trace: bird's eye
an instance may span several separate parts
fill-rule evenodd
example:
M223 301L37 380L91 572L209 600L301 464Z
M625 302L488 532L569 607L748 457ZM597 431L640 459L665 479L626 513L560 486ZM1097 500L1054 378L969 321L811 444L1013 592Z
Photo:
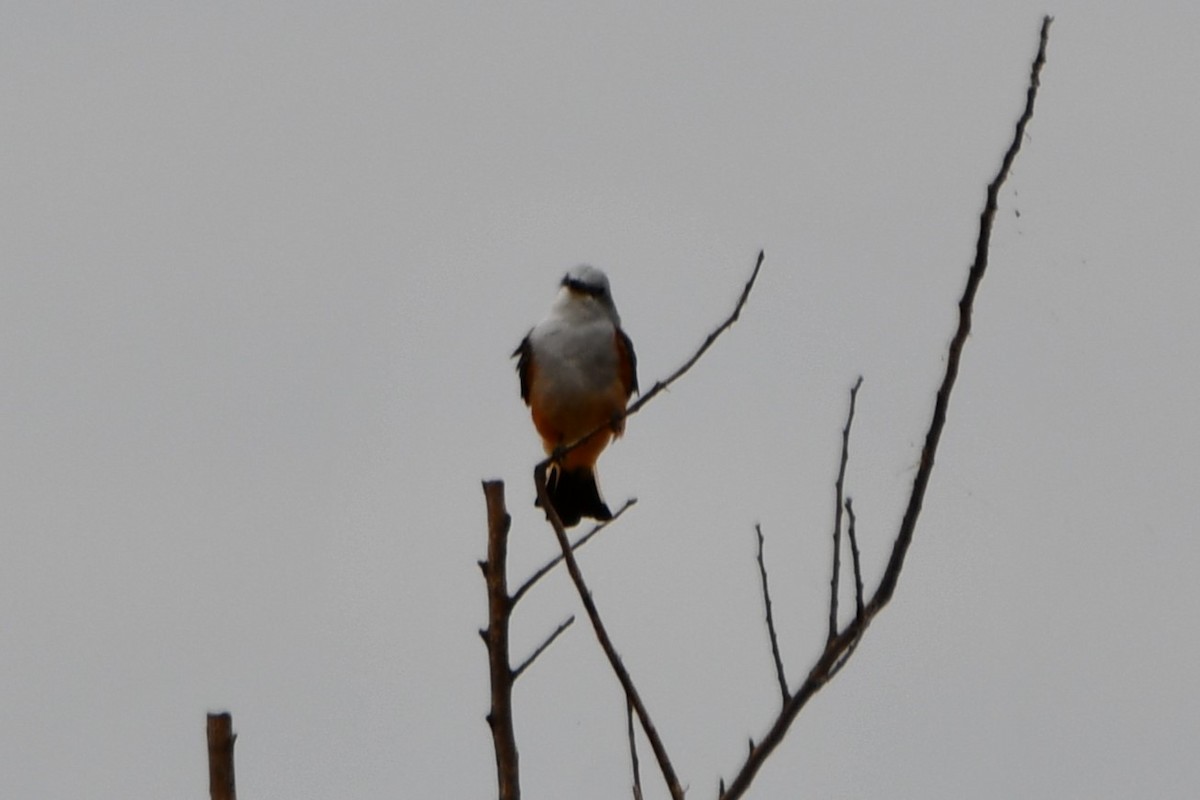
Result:
M590 285L578 280L568 277L564 279L563 284L571 291L597 298L602 298L605 294L604 287Z

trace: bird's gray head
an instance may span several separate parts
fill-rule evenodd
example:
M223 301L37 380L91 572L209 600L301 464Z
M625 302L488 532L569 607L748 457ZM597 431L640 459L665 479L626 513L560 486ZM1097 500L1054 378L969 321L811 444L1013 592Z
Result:
M603 271L595 267L584 264L575 267L568 271L562 280L563 286L574 292L589 295L594 297L611 296L608 278Z
M568 271L562 280L563 293L574 301L593 302L601 306L617 326L621 324L611 294L609 281L604 272L598 268L586 264L577 266Z

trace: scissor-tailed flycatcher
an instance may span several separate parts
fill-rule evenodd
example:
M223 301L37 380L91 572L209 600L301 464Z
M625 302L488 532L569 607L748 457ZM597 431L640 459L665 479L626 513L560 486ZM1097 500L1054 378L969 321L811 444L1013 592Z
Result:
M522 396L528 406L547 455L601 428L552 467L547 477L550 500L565 526L575 526L583 516L605 521L613 516L599 494L595 474L595 461L612 438L623 434L626 402L637 389L636 358L631 341L622 330L606 275L597 268L585 265L570 270L562 280L561 288L546 317L532 329L515 352Z

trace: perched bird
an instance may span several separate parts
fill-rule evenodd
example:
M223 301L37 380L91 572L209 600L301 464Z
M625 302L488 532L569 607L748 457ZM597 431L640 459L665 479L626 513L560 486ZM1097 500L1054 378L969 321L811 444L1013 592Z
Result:
M613 517L600 495L594 468L599 455L613 437L623 434L624 413L628 399L637 389L636 358L631 341L621 328L606 275L599 269L585 264L568 271L547 316L530 331L512 355L519 358L517 366L522 398L530 408L532 419L547 455L553 455L556 448L568 446L595 430L588 439L551 466L546 480L550 500L565 526L574 526L585 516L602 521Z

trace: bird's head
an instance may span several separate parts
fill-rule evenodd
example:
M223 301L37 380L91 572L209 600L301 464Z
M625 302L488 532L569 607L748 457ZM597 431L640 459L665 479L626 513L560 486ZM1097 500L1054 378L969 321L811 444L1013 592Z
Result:
M577 307L603 311L619 328L620 322L611 294L609 281L605 273L598 268L586 264L577 266L568 271L562 280L559 301Z

